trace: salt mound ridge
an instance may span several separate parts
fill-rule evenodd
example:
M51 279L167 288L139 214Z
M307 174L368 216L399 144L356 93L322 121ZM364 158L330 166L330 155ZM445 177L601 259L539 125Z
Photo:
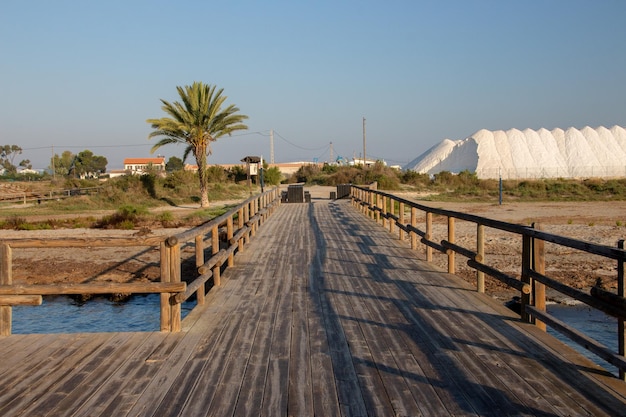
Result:
M618 125L610 128L605 127L576 129L572 127L565 130L558 128L550 131L544 128L537 130L526 129L522 131L516 129L491 131L483 129L465 139L456 141L445 139L406 165L403 169L412 170L421 173L435 174L441 171L448 171L456 173L466 170L476 173L479 178L496 178L511 179L534 178L557 178L626 177L626 130Z

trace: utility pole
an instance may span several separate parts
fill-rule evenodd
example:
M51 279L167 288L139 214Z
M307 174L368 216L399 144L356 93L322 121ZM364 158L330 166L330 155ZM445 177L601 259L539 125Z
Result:
M366 120L364 116L363 118L363 165L365 168L366 164Z
M275 163L274 158L274 136L273 129L271 129L270 132L270 163L273 164Z
M53 144L51 148L52 153L51 164L52 174L53 180L55 177L55 171L54 154L54 149Z
M332 164L333 160L333 144L331 140L330 145L330 161Z

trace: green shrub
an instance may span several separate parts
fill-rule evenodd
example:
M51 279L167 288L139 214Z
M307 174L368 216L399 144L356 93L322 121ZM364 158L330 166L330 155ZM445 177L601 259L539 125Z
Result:
M208 167L206 173L207 178L210 183L222 183L228 181L228 176L226 170L220 166L214 165Z
M124 205L119 208L116 213L112 214L113 215L103 217L100 221L96 223L95 227L100 228L107 228L132 229L137 221L139 221L149 213L145 207L141 207L130 205Z
M281 181L282 177L282 175L280 171L277 167L272 167L265 170L264 171L264 180L267 185L279 185Z

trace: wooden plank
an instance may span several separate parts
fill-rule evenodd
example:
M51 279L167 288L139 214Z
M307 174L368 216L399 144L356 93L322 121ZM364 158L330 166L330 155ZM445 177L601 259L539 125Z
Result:
M162 236L144 237L138 237L134 237L88 238L66 237L55 239L48 238L38 239L30 238L8 239L1 240L14 248L84 248L107 247L138 247L159 246L164 239Z
M382 276L384 271L375 271L371 269L385 263L384 259L373 259L371 263L365 264L357 262L347 262L350 258L354 259L355 255L348 247L348 251L341 251L337 255L344 261L337 264L352 266L351 270L346 270L343 274L348 277L355 277L351 280L355 286L351 290L345 289L344 294L363 294L363 298L375 304L368 308L370 316L365 319L363 327L372 322L378 322L382 325L375 329L380 339L385 339L389 344L393 340L398 338L394 332L386 333L390 328L382 323L389 323L394 317L374 315L389 310L385 304L395 304L390 301L395 299L393 293L389 294L389 286L375 278ZM424 372L417 363L428 365L428 358L422 354L422 350L415 350L411 352L402 344L397 348L400 356L396 361L398 370L396 370L388 365L384 372L393 372L403 375L410 381L421 380L426 382L426 390L421 385L419 390L415 389L415 383L409 383L407 389L412 390L416 400L406 399L402 401L395 400L394 405L399 409L406 409L407 403L414 407L416 401L421 408L426 410L425 415L438 415L447 410L442 402L438 400L437 390L433 389L430 381L437 381L438 373L428 372L429 367ZM406 321L402 324L400 335L404 334L406 329L411 325L400 314L398 321ZM442 389L446 402L454 405L457 401L450 401L448 389ZM423 356L424 360L412 360L413 364L411 368L410 361L413 357L419 358ZM458 409L455 413L467 413L467 409ZM370 338L375 339L375 335L369 329ZM344 236L337 237L337 241L344 241ZM356 277L373 277L368 279L357 279ZM414 371L411 373L406 370L407 366ZM371 250L371 246L360 245ZM402 391L395 396L405 395ZM369 229L366 236L371 237ZM385 295L383 300L379 294ZM401 352L408 352L408 356ZM414 410L413 414L420 413ZM395 412L402 414L401 410ZM415 391L419 391L417 397Z
M0 285L12 285L12 248L7 244L0 244ZM0 305L0 337L10 335L12 332L12 307L9 305Z
M293 415L313 415L313 405L310 356L308 323L307 319L306 300L309 275L309 267L312 257L312 250L316 250L314 246L308 245L307 250L291 257L292 265L291 274L291 294L292 298L291 323L290 364L289 368L288 411ZM303 242L309 242L306 223L302 223L297 233Z
M270 363L270 354L276 321L279 314L278 312L282 301L285 297L289 297L289 280L281 279L272 282L270 286L266 287L267 293L265 303L259 316L259 320L254 340L255 348L252 350L240 390L239 396L233 416L241 416L260 415L263 402L264 387L266 382L268 370ZM266 276L274 276L279 270L279 265L284 265L287 260L283 253L274 254L274 261L263 265L262 270ZM264 259L272 259L269 255ZM256 271L261 274L261 269Z
M145 282L129 283L97 282L99 283L79 284L64 284L60 283L56 284L26 285L0 285L0 295L60 295L83 294L99 294L122 293L141 293L184 292L186 288L186 283L182 282Z
M42 304L42 295L0 295L0 306L14 306L18 305L33 306L38 306Z
M95 349L87 346L79 351L71 358L78 357L71 367L72 372L68 373L63 370L53 384L48 387L44 395L38 396L25 410L26 415L44 415L48 413L57 416L70 415L85 397L89 396L94 388L100 386L117 367L119 363L123 362L136 345L130 342L132 338L132 333L115 333L111 334L95 334L96 339L101 338L102 343Z
M111 335L102 335L96 334L88 336L79 334L64 338L66 342L57 349L48 357L28 358L28 364L29 372L22 372L22 374L12 378L10 388L0 394L0 414L9 415L23 409L38 399L45 399L50 392L51 387L53 387L66 375L68 371L74 368L96 351L112 337Z
M341 320L334 304L329 296L324 297L322 293L320 300L324 321L324 325L326 329L335 378L335 382L340 409L345 413L352 415L367 415L367 406L363 397L359 384L359 379L352 358L346 335L342 326ZM316 221L313 225L316 247L321 248L327 243L323 240L322 232ZM319 254L314 261L314 267L318 268L319 273L318 277L323 276L321 273L324 263L324 261ZM315 262L320 262L319 266L315 265Z
M193 391L198 383L202 383L201 378L204 371L212 359L211 353L217 344L221 342L224 330L229 324L222 311L234 311L239 299L238 295L228 291L229 286L225 284L221 287L212 289L200 310L204 315L203 320L197 320L195 325L188 330L189 334L185 337L179 347L168 360L168 365L162 368L155 376L135 405L131 408L129 415L173 415L183 409ZM211 297L215 294L224 295L224 303L212 309Z
M59 408L63 410L64 415L81 416L106 415L122 415L128 412L164 361L155 361L146 359L157 350L164 350L171 353L173 347L185 336L179 333L158 333L154 332L149 334L133 333L123 348L115 350L115 357L120 359L103 363L104 369L97 368L92 372L92 376L81 385L83 389L72 392L64 397L59 404Z

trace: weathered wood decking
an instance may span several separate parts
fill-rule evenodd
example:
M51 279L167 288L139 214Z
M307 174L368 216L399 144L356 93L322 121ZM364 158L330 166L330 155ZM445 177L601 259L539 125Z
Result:
M281 205L222 278L222 287L211 289L204 307L195 309L183 322L183 333L125 333L49 335L14 335L0 339L0 416L36 416L113 416L280 416L357 416L528 415L547 416L578 415L609 416L626 415L626 385L532 326L520 323L515 315L486 296L476 293L459 279L434 270L422 261L406 246L343 201Z

